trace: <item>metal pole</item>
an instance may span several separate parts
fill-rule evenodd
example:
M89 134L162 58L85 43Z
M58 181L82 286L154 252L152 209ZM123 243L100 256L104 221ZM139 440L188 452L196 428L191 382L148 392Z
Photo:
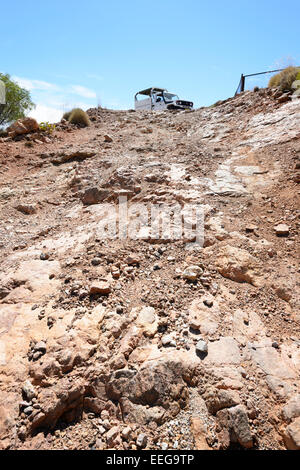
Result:
M242 73L241 78L241 92L244 92L245 88L245 77Z

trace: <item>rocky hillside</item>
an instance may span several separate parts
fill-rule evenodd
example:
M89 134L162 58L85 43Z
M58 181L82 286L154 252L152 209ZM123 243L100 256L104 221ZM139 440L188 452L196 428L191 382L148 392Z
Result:
M0 245L1 249L0 298L0 449L285 449L300 449L300 385L299 240L300 100L266 90L245 93L211 107L188 112L138 113L131 111L88 110L92 125L84 130L63 121L49 137L39 130L20 136L0 139ZM187 249L185 239L153 238L147 230L141 239L102 239L97 230L103 218L103 203L117 204L119 196L128 197L129 203L156 204L201 204L205 210L204 245L202 249Z

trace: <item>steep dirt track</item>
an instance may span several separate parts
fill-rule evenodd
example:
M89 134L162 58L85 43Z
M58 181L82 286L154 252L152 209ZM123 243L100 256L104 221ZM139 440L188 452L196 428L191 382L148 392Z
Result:
M92 126L84 130L62 124L47 143L26 144L26 140L0 142L0 245L1 249L0 302L0 447L13 449L86 448L147 449L242 448L277 449L299 447L300 412L299 257L299 217L300 99L281 104L266 90L256 93L246 92L217 106L188 113L142 113L101 110L89 110ZM99 225L103 218L103 203L115 204L120 196L126 196L131 204L200 204L205 209L204 248L187 251L185 240L154 240L147 230L141 240L109 240L99 237Z

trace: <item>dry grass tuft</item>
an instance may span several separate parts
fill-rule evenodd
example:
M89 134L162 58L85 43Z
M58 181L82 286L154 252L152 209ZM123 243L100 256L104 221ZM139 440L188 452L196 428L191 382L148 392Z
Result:
M72 124L78 125L83 127L87 127L91 125L91 122L86 112L79 108L75 108L70 111L65 113L62 117L67 120Z
M69 118L71 114L72 111L67 111L69 112L65 112L63 115L63 119L68 120L69 120Z
M297 78L300 72L300 68L290 66L273 76L271 78L268 85L269 88L279 87L282 91L288 91L292 89L292 85L293 83Z

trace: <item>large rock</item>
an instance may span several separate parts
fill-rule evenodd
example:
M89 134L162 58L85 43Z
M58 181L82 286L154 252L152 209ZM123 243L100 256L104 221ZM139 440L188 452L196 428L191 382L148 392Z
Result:
M2 303L16 303L20 302L29 303L45 299L45 296L52 294L59 288L61 281L57 279L60 273L60 263L57 261L28 260L21 262L18 269L9 271L6 276L0 276L0 281L7 285L17 286L10 291L9 295L5 297Z
M211 387L212 388L208 388L203 396L204 399L209 412L214 415L219 411L225 408L230 408L236 405L240 404L240 399L239 395L236 391L228 390L219 390L215 388Z
M86 147L82 147L72 148L60 151L54 157L50 155L50 159L51 163L57 165L76 160L77 161L82 161L88 158L94 157L97 153L95 149ZM47 158L49 155L47 154L42 154L42 158Z
M11 125L7 130L10 137L14 137L18 135L26 134L37 130L39 129L39 125L37 121L33 118L27 117L28 118L20 119L18 120Z
M221 275L234 281L241 283L246 282L255 285L259 285L258 265L257 260L245 250L235 247L229 245L225 245L220 249L215 262L216 266L218 270Z
M286 447L289 450L300 450L300 417L297 417L292 423L288 425L285 431L283 436Z
M102 202L108 197L110 193L109 190L105 189L99 189L95 187L91 187L91 188L86 189L82 195L81 196L82 203L85 205L89 205L98 204Z
M283 416L286 422L290 422L294 419L300 417L300 394L296 394L298 395L293 396L284 407L282 413Z
M139 422L140 418L143 422L150 420L151 416L154 421L161 423L172 416L176 416L181 408L185 407L188 401L188 395L186 383L191 383L195 374L200 361L195 354L189 354L188 352L172 351L161 354L157 349L156 360L154 351L143 364L139 370L128 369L118 370L112 373L106 387L107 398L119 402L122 408L122 413L126 420ZM150 405L150 410L146 410Z
M73 420L77 414L77 416L81 414L83 407L83 403L85 390L85 386L82 380L78 380L74 385L67 377L60 380L55 386L48 389L43 389L39 396L40 411L33 417L31 424L31 430L41 427L46 427L52 429L54 428L59 418L64 415L65 420L68 422Z
M238 443L245 448L249 448L253 447L253 440L250 427L246 408L242 404L234 407L219 411L217 414L217 419L219 434L219 438L221 447L225 448L229 447L231 443Z

